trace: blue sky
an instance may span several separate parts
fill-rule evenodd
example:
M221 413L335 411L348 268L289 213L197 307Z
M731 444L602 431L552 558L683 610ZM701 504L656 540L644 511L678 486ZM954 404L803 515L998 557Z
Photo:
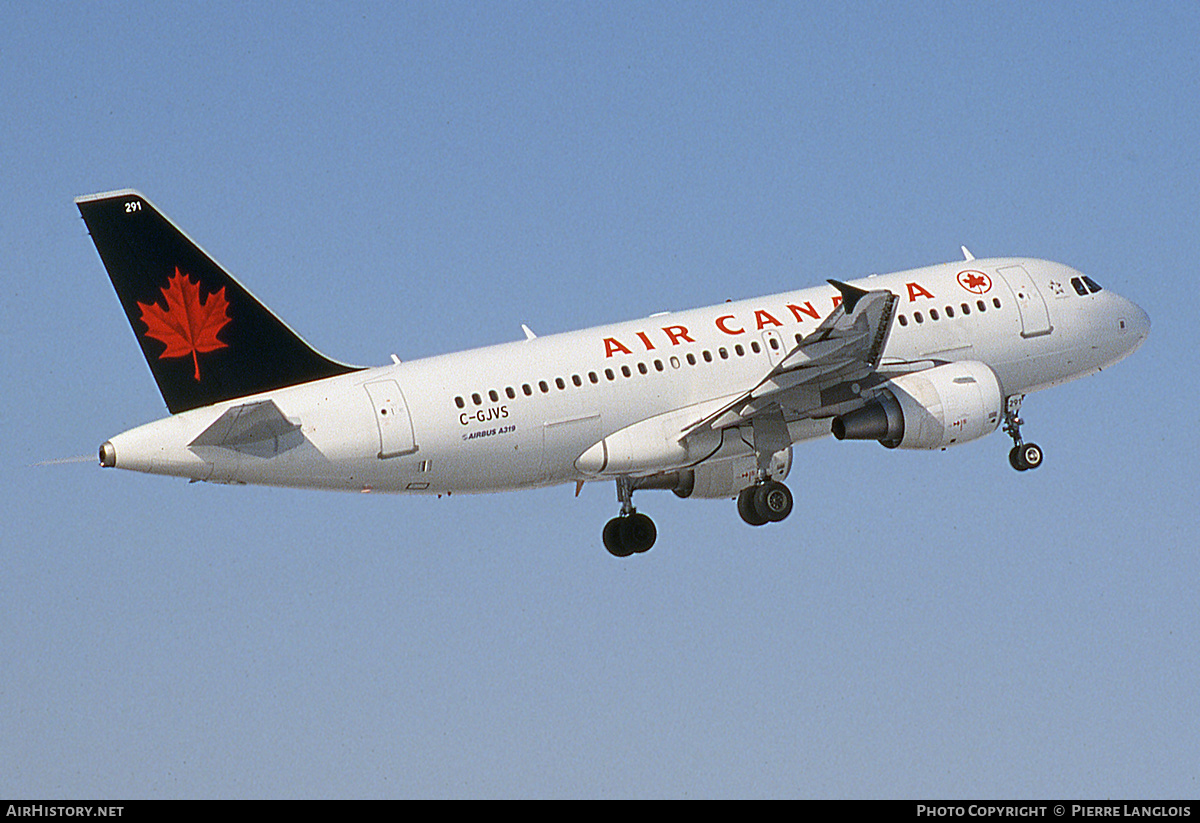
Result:
M0 11L0 147L3 368L3 568L0 578L0 795L34 797L527 796L544 797L1196 797L1200 772L1197 479L1196 260L1200 253L1200 9L1194 3L648 4L48 4L13 2ZM522 322L541 334L955 259L962 243L978 255L1031 255L1067 262L1148 309L1154 330L1138 354L1102 374L1027 398L1025 434L1046 450L1039 472L1013 473L1002 434L945 452L904 453L826 440L795 449L795 513L780 527L750 530L729 503L639 494L661 534L652 553L620 563L601 548L600 528L618 509L611 486L430 499L212 486L38 461L92 453L105 438L166 413L71 198L124 186L143 192L320 350L351 363L376 364L520 338Z

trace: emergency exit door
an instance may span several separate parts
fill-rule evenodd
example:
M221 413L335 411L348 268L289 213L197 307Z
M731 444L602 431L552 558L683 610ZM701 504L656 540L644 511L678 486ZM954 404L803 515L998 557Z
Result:
M1022 326L1021 336L1026 338L1049 334L1052 329L1045 301L1024 266L999 267L998 273L1009 286L1015 296Z
M364 384L371 401L379 435L379 458L385 459L417 451L411 417L403 395L397 383L391 379Z

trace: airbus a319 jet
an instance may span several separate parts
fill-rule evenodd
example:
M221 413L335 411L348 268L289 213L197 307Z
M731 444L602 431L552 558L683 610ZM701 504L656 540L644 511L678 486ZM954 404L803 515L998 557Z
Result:
M1039 468L1043 450L1022 438L1020 410L1024 395L1097 372L1131 354L1146 338L1151 323L1143 309L1064 264L1025 258L976 259L964 248L962 261L684 311L567 333L537 336L529 329L515 342L371 368L346 365L315 351L139 193L126 189L75 200L171 415L113 437L99 446L100 465L209 482L418 494L500 491L571 483L614 482L621 512L603 527L603 544L616 557L646 552L656 540L655 523L632 505L636 490L669 490L682 498L736 498L739 516L753 527L784 520L794 507L787 485L794 443L831 435L840 440L875 440L889 448L941 450L1002 430L1013 440L1008 460L1018 472Z

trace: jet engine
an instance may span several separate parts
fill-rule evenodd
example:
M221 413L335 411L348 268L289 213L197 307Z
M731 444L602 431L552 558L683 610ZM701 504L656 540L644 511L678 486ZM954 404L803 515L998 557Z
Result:
M902 376L887 382L875 399L858 409L834 418L831 431L838 440L877 440L887 448L939 449L976 439L994 431L1004 415L1004 397L996 376L986 364L976 361L964 361Z

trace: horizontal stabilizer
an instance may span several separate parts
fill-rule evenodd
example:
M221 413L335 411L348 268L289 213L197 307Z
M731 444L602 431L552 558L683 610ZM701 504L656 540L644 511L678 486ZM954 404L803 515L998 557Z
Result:
M301 442L300 425L289 421L273 401L267 400L229 408L189 444L190 447L203 446L221 447L265 457L289 450Z

